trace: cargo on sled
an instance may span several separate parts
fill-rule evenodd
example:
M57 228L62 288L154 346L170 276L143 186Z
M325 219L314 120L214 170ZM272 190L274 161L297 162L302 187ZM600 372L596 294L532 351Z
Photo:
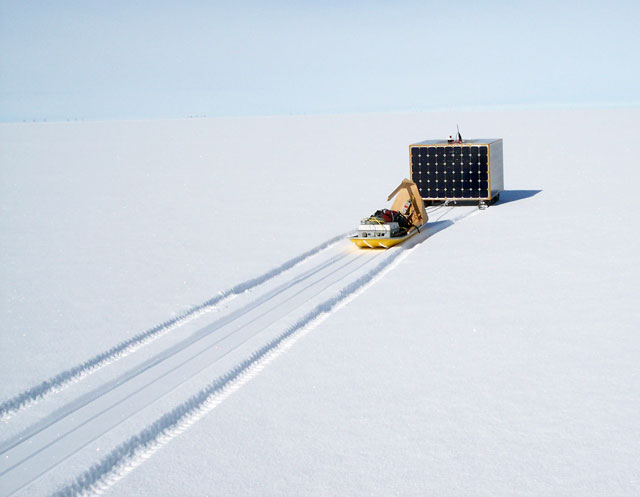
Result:
M382 248L387 249L403 242L415 235L426 225L428 218L423 201L416 184L405 178L399 186L390 194L387 200L395 199L390 209L377 210L373 215L361 220L357 234L349 238L353 243L362 248Z

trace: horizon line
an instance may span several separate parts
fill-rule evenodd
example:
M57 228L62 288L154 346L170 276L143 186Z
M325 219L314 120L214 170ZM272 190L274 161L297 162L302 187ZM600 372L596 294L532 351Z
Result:
M447 106L439 104L435 105L410 107L398 107L393 109L361 111L350 110L340 111L312 112L303 112L252 114L220 114L216 115L198 114L190 114L182 116L135 117L131 116L115 117L53 118L10 120L0 119L0 125L25 124L83 123L116 122L137 122L203 119L254 119L284 117L342 116L376 115L387 114L404 114L455 111L463 111L468 112L498 110L538 110L565 109L569 110L590 109L612 109L640 107L640 100L619 102L581 102L573 103L565 102L561 103L555 102L535 103L458 105Z

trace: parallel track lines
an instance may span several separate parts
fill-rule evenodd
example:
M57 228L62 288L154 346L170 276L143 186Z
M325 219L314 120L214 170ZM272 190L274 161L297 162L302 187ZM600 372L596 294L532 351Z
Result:
M210 367L209 375L218 375L217 379L176 407L171 408L141 431L118 446L74 481L56 493L56 497L82 495L94 492L149 455L167 440L184 430L243 384L307 330L358 295L401 260L402 256L429 237L477 211L463 211L460 215L438 221L451 212L446 210L421 233L404 244L385 251L339 251L304 271L291 275L287 280L152 357L141 362L128 371L61 407L42 420L0 445L0 476L4 483L0 487L0 496L12 495L34 482L55 467L125 421L135 416L155 402L165 397ZM268 273L243 283L255 286L265 282L302 261L338 242L342 235L291 260ZM252 351L241 348L257 337L262 337L251 347L258 347ZM337 285L334 295L321 301L324 292ZM298 311L305 304L312 310ZM277 327L273 326L284 318L288 319ZM240 292L241 285L233 288Z
M87 495L99 488L104 488L110 475L126 472L125 466L135 467L137 461L150 454L158 447L190 425L195 420L218 405L220 397L234 387L242 384L249 380L251 371L259 368L272 359L280 350L285 349L292 340L319 320L362 291L385 273L400 256L416 244L395 249L377 265L355 280L345 286L332 297L317 305L282 333L225 374L214 381L195 395L160 418L136 435L119 446L103 459L81 475L73 482L55 493L54 497L74 497L80 495Z
M209 325L198 330L188 337L143 362L126 373L108 382L57 410L47 417L19 434L0 444L0 456L20 444L24 440L32 437L58 421L86 405L169 358L220 329L241 318L249 312L273 299L287 290L347 257L348 253L343 253L319 264L261 296L253 300L231 313L218 319ZM5 473L0 472L0 477Z
M249 279L226 290L220 291L218 295L170 319L115 345L109 349L28 389L0 403L0 419L5 418L49 395L63 388L70 383L81 379L93 373L110 363L122 358L154 340L171 330L186 323L202 314L211 310L232 296L237 295L254 288L268 281L334 245L346 237L346 233L331 238L311 249L295 257L257 277Z
M177 388L196 374L210 366L213 362L207 361L205 366L190 370L185 378L176 382L174 373L200 356L204 355L245 328L259 321L261 326L254 332L223 350L213 361L217 361L226 356L279 320L283 315L268 323L263 317L280 308L286 316L291 315L304 303L342 281L383 254L345 252L337 255L283 284L227 316L195 333L190 337L150 359L135 368L55 412L52 416L33 426L4 444L0 454L11 453L13 459L10 466L6 466L0 473L0 478L19 470L23 463L31 460L46 450L52 458L46 463L40 459L38 473L33 474L11 491L10 495L32 482L104 434ZM102 410L83 419L82 408L103 396L121 387L145 372L167 360L227 325L233 326L234 322L251 311L270 302L286 290L296 290L249 320L237 326L203 348L199 348L179 363L145 381L131 392L123 391L126 395ZM174 378L169 388L152 397L139 396L142 390L159 381L166 381L171 374ZM84 438L79 442L64 439L90 423L94 426L92 436ZM109 412L132 399L135 406L123 415L109 417ZM45 438L45 443L36 440L37 435L50 429L56 430L53 438ZM56 424L71 415L73 424L68 428ZM298 289L294 288L315 274L320 277ZM302 296L307 299L296 304L295 299ZM363 257L365 262L356 264ZM346 262L337 264L346 258ZM14 449L20 449L16 454Z

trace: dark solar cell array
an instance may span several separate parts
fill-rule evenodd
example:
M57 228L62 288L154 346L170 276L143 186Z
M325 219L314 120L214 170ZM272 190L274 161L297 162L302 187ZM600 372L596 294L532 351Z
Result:
M488 187L489 170L487 152L488 154L488 146L448 146L444 147L411 147L411 160L412 180L416 183L423 198L441 199L446 198L487 198L489 194Z

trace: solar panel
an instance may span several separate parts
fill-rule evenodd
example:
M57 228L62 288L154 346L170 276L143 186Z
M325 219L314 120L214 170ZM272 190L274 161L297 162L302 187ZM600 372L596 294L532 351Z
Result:
M489 200L503 190L502 153L502 139L495 140L469 140L463 143L451 144L445 141L427 141L410 146L411 170L412 179L417 185L424 200Z

